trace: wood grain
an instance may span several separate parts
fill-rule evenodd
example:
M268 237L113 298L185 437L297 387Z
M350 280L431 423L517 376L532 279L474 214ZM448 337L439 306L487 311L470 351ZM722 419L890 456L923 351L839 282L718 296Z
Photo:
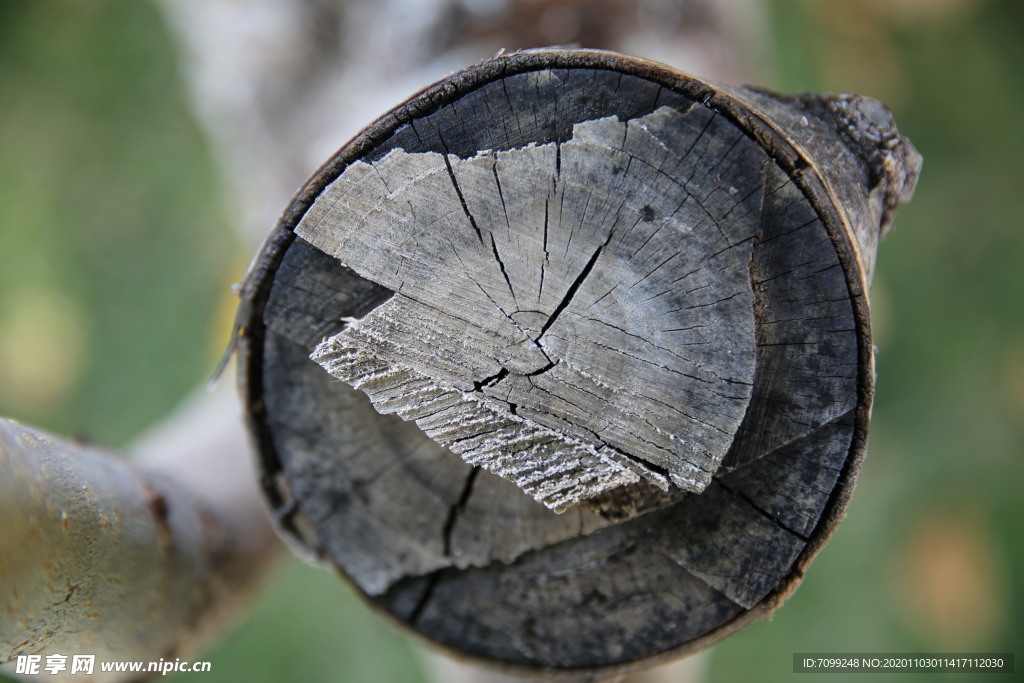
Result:
M709 483L747 409L754 369L753 293L749 275L751 245L759 224L767 158L741 131L705 108L661 109L624 123L613 116L577 124L569 141L462 158L394 150L374 164L355 162L320 196L295 230L297 234L366 278L398 293L392 299L319 345L314 356L331 374L368 393L378 411L414 420L431 437L472 463L507 478L550 507L559 510L643 478L655 485L699 492ZM745 173L722 175L735 166Z
M920 160L871 101L774 97L757 91L719 87L648 62L602 52L551 49L495 58L426 89L364 131L309 181L268 241L242 296L240 347L251 425L261 450L267 494L284 530L351 579L374 605L427 637L461 654L513 667L583 677L619 671L699 648L776 609L838 524L862 457L874 380L866 292L880 229L891 220L894 198L908 198ZM877 155L864 140L886 140Z

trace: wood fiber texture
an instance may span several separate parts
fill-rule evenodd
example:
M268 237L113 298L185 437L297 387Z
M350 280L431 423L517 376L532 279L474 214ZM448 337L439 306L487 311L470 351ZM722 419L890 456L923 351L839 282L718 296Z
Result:
M866 292L878 230L891 219L892 196L907 199L917 172L913 147L896 135L904 166L889 163L881 176L840 132L856 118L820 113L862 106L877 126L882 116L862 103L836 109L715 86L653 64L608 53L551 49L495 58L427 89L364 131L313 177L272 234L243 291L240 340L242 382L263 464L267 496L283 529L350 579L374 605L436 642L465 655L518 668L585 676L619 670L701 647L772 611L790 592L843 513L863 451L873 381ZM838 158L850 167L816 170L819 161ZM806 127L791 134L775 118Z

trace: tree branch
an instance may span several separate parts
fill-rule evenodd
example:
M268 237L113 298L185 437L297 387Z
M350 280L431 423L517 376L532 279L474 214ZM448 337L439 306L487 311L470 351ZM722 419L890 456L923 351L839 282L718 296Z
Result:
M135 459L128 461L95 446L62 440L10 420L0 420L0 512L4 524L0 529L0 655L7 662L21 654L94 653L98 660L154 660L191 654L209 634L225 626L262 576L278 548L250 475L243 476L248 450L231 386L212 394L198 396L135 447ZM126 674L103 674L94 680L122 680Z

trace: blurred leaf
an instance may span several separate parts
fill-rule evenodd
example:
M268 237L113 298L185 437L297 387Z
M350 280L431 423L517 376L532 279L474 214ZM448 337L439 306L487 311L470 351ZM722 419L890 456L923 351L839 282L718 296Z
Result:
M0 412L58 432L86 434L104 442L120 443L166 412L213 367L206 352L210 316L232 254L232 240L221 213L215 178L204 145L184 103L172 45L151 5L122 1L97 3L4 3L4 45L0 53L0 148L4 157L0 170L0 343L5 352L6 381L0 383ZM38 303L60 301L64 314ZM31 296L37 313L25 317ZM15 364L22 364L21 375L10 375Z

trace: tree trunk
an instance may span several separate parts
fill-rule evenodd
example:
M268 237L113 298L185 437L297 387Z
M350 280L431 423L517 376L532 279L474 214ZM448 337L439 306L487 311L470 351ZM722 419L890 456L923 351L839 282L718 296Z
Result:
M717 86L653 63L604 52L552 49L496 57L426 89L367 128L314 175L283 217L246 281L239 321L243 390L260 453L267 496L283 529L316 557L337 567L382 611L456 653L517 670L605 676L703 647L774 610L791 593L843 514L864 450L874 380L867 293L878 237L915 183L920 160L879 103L856 96L779 98L762 92Z

